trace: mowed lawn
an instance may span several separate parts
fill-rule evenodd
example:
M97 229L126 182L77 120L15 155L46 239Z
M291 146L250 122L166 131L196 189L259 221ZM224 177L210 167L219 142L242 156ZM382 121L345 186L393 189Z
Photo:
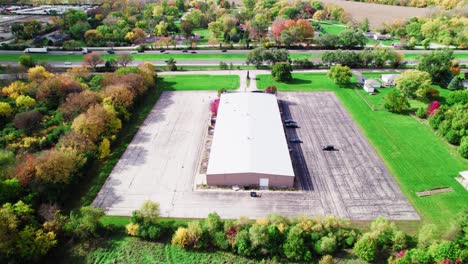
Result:
M386 111L372 111L355 90L351 88L341 88L327 79L326 74L294 73L292 84L278 83L272 80L270 75L258 75L257 84L260 90L270 85L276 85L280 91L334 91L386 164L391 173L399 184L402 190L416 209L424 221L434 223L443 228L448 228L455 215L460 212L462 208L468 205L468 193L454 178L459 172L468 168L468 161L459 156L455 147L451 146L438 136L426 125L407 115L394 114ZM454 192L439 194L427 197L417 197L415 192L440 187L453 187Z
M228 90L234 90L240 87L240 80L238 75L205 75L201 74L199 75L160 75L158 79L158 86L165 90L170 91L209 90L217 90L222 88L226 88Z

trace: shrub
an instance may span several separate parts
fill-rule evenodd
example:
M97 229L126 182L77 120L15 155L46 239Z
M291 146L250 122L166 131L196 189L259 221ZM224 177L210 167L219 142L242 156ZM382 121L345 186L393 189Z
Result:
M427 117L427 111L424 107L420 107L416 112L416 116L423 119Z
M249 256L252 252L250 239L249 238L249 234L247 230L242 230L238 232L235 237L235 246L239 255Z
M22 113L18 113L15 117L13 121L14 124L17 129L23 129L28 132L38 129L40 126L41 121L43 116L37 111L33 110L31 111L24 112Z
M445 139L450 143L454 145L459 145L460 143L461 137L458 132L457 130L449 130L445 135Z
M431 126L432 127L437 130L442 122L444 121L444 114L440 111L435 111L432 116L429 117L429 123Z
M465 136L461 141L460 145L457 150L460 155L465 158L468 158L468 136Z
M144 223L138 227L137 234L138 236L142 238L154 240L159 238L160 237L162 233L162 229L159 225L152 223Z
M213 245L223 250L225 250L229 248L229 241L226 237L224 232L220 231L214 234L212 244L213 242Z
M378 246L377 240L376 239L371 237L368 233L358 240L355 245L353 249L355 254L361 259L367 262L372 262L375 258L377 254Z
M217 92L218 97L220 97L222 93L228 92L227 91L227 89L225 88L221 88L219 89L218 90L218 94Z
M468 103L468 89L463 89L465 90L455 91L452 92L448 95L447 100L447 104L452 105L459 103L463 105Z
M459 88L459 80L458 76L454 76L449 83L447 87L447 89L454 91L454 90L458 90Z
M110 141L106 138L104 138L100 144L98 149L99 151L99 158L102 159L106 158L110 153Z
M199 221L191 221L188 225L188 245L193 248L201 248L205 245L204 244L202 240L203 235L203 231L202 229Z
M388 111L398 113L404 112L406 110L410 107L410 105L406 94L397 89L393 89L385 98L386 99L384 107L388 110Z
M336 237L330 237L324 236L326 237L322 237L316 244L316 246L315 248L317 252L318 253L323 255L324 254L331 254L335 252L337 248L337 244Z
M444 241L439 244L433 248L430 249L431 254L434 259L434 261L439 262L447 259L453 261L455 261L458 257L460 253L460 249L458 245L453 242L449 241Z
M320 259L319 264L334 264L336 263L334 259L333 260L333 256L329 255L326 255L324 256Z
M306 248L304 239L302 236L303 231L300 227L296 226L292 226L294 227L290 228L283 246L285 256L290 259L297 260L301 260L305 259Z
M70 220L66 223L65 229L73 234L77 237L82 239L86 239L92 237L97 237L97 232L102 226L101 219L104 215L104 211L99 208L95 208L91 206L81 207L78 212L70 212Z
M407 246L407 238L405 233L399 230L394 232L392 237L391 239L392 245L392 249L396 251L399 251L405 249Z
M429 88L426 92L426 97L429 99L436 99L438 98L440 94L439 90L438 90L434 88Z
M331 80L337 84L342 85L349 83L352 76L351 70L348 66L334 65L336 66L332 66L327 74L327 77Z
M418 234L418 247L420 247L424 248L429 246L434 243L439 236L439 233L437 228L438 227L433 224L429 224L422 226Z
M411 249L408 253L410 256L413 263L425 264L429 264L433 262L432 259L432 257L426 249L422 248L413 248L415 249Z
M291 71L292 73L292 68L290 64L286 62L278 62L274 64L272 68L272 73L271 73L274 80L278 82L289 82L292 78Z
M137 236L138 232L139 226L138 224L130 223L126 225L126 229L128 234L132 236Z
M13 113L13 109L10 104L9 104L6 102L0 102L0 116L8 117L9 116Z
M216 99L214 99L210 104L210 110L213 116L216 116L218 111L220 99L218 98Z
M219 66L220 70L227 70L228 68L228 66L225 62L221 61L220 60Z
M188 245L189 241L189 232L187 228L183 227L179 227L174 234L171 241L172 244L178 245L184 248Z
M440 104L438 101L433 101L429 106L427 112L427 113L429 116L434 114L434 113L438 108L439 110Z

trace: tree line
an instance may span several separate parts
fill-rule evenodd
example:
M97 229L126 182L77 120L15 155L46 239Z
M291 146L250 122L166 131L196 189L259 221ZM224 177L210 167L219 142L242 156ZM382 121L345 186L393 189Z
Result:
M6 263L30 261L37 261L56 245L60 238L73 236L88 227L73 222L81 220L81 211L66 218L60 212L61 205L69 196L70 190L81 184L83 172L88 170L94 160L103 160L110 154L111 146L118 138L117 136L123 125L130 118L134 104L156 86L156 74L154 66L148 63L143 63L136 67L123 67L113 73L93 74L84 66L71 68L64 74L56 74L41 66L35 66L28 69L27 80L14 81L1 89L0 106L1 141L0 160L0 217L3 221L0 228L0 260ZM96 214L95 209L85 209Z

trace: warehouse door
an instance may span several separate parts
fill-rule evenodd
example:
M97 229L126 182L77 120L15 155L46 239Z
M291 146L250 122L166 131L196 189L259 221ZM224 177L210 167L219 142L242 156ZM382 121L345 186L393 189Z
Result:
M260 189L268 189L269 185L269 179L267 178L260 178L259 183Z

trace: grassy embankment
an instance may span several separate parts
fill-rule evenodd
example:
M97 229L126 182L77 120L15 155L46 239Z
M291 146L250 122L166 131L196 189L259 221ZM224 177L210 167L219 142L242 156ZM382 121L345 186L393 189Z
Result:
M326 74L304 74L298 73L293 75L294 79L290 84L278 83L272 80L270 75L259 75L257 82L258 88L264 88L270 85L276 85L279 91L334 91L377 151L405 194L422 218L424 223L434 223L443 229L448 227L453 218L465 206L468 199L468 193L454 178L458 173L468 167L468 161L457 154L456 149L434 133L428 126L421 123L411 116L395 114L385 111L372 111L355 90L351 88L341 88L327 79ZM439 194L427 197L416 197L416 192L439 187L452 187L454 192ZM449 93L445 91L440 96L445 96ZM380 100L377 96L375 100Z

